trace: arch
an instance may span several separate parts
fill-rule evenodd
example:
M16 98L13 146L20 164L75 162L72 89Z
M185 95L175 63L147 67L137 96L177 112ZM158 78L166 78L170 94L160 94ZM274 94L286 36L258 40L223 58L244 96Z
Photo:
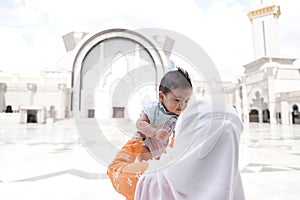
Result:
M255 97L253 98L252 98L250 102L253 102L250 105L250 107L258 110L264 110L268 109L268 104L266 103L266 99L260 94L262 94L261 91L257 90L249 97Z
M85 111L82 112L83 99L84 91L94 91L98 88L103 89L97 84L102 81L104 76L108 77L111 76L111 67L114 60L119 56L125 56L126 61L130 64L127 65L127 73L133 66L129 66L132 61L127 59L132 56L136 50L143 52L141 55L146 56L145 60L147 60L151 70L155 72L155 84L157 84L165 72L165 67L170 64L167 61L166 55L159 50L158 45L151 37L147 37L137 32L125 29L110 29L104 31L93 33L88 35L77 45L73 59L73 64L72 85L73 89L72 98L72 103L71 107L74 117L85 117L80 113L85 113ZM92 83L88 84L84 84L83 80L89 70L92 70L97 78L97 80L92 80ZM136 85L141 81L135 80ZM136 49L137 45L141 49Z
M263 109L262 116L263 114L262 118L264 123L270 123L270 113L268 109L265 109L264 111Z
M299 111L299 108L297 104L294 104L292 107L293 111Z
M249 122L259 122L259 114L258 110L254 109L252 109L251 111L250 109L249 118Z
M297 104L294 104L292 107L292 114L291 112L292 118L292 124L300 124L300 117L299 108Z

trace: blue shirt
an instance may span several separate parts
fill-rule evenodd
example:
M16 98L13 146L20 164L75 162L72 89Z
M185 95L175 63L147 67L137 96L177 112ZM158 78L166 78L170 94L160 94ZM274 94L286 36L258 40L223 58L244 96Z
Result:
M151 125L152 125L156 128L164 128L168 130L173 129L174 129L178 116L179 115L177 115L166 110L166 109L163 104L159 101L155 101L145 106L145 107L143 111L147 116L149 120Z
M152 137L147 137L144 142L144 146L145 145L149 148L151 155L152 153L152 158L156 158L160 157L161 154L165 152L165 148L166 149L169 142L169 138L175 127L177 119L178 119L178 115L175 114L168 111L160 101L155 101L145 106L145 107L143 111L147 116L149 120L151 125L152 125L157 129L163 128L169 131L169 135L164 142L154 139L150 138Z

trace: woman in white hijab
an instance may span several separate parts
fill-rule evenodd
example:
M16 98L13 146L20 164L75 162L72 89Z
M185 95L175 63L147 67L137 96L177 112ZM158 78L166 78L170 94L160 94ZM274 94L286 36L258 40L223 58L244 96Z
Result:
M147 162L134 162L136 156L139 152L141 147L141 142L133 140L128 141L117 155L113 162L109 165L108 174L116 190L122 194L128 199L143 200L244 200L244 194L238 166L239 148L239 141L242 130L242 124L235 110L232 106L217 105L211 101L198 101L187 108L180 116L177 122L175 130L176 134L175 143L173 149L167 149L167 153L163 155L159 161L154 160Z

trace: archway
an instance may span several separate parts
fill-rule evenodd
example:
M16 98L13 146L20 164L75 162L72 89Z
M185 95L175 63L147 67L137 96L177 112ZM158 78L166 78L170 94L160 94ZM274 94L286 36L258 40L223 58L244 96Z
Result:
M292 124L300 124L300 117L299 108L295 103L292 107L293 110L291 114L292 114Z
M249 116L249 122L257 122L261 123L266 122L270 123L270 114L268 109L268 105L265 100L265 99L261 94L261 92L257 90L254 94L254 99L253 97L252 102L250 105L251 108L254 108L250 111Z
M158 44L153 40L148 38L137 32L123 29L111 29L87 36L78 46L73 65L73 81L72 109L74 117L86 118L87 108L91 109L88 105L94 105L94 114L96 118L103 119L107 119L115 116L115 112L114 108L122 108L126 118L128 94L123 93L133 91L132 89L144 83L145 79L153 80L154 87L152 88L155 90L159 81L164 73L165 67L169 65L165 54L158 50ZM86 97L94 96L93 100L89 98L89 102L85 102ZM120 88L120 81L125 83ZM133 72L140 68L139 73ZM113 96L119 97L113 101ZM147 75L151 77L143 77Z
M259 114L258 110L252 109L249 114L249 122L259 122Z
M268 109L265 109L265 111L264 109L262 113L263 117L263 122L266 123L270 123L270 113Z

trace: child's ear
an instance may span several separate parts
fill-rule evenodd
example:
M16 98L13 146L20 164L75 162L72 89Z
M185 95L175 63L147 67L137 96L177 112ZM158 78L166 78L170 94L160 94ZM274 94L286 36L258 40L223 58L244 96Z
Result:
M164 100L164 95L162 91L159 91L159 100L162 101Z

